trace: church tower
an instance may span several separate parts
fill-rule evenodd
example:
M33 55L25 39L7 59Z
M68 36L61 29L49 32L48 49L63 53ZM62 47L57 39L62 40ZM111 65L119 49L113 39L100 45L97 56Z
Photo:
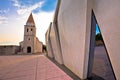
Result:
M36 29L35 24L32 13L31 13L27 21L25 26L24 27L24 38L23 51L25 53L31 53L29 54L35 53L36 37Z

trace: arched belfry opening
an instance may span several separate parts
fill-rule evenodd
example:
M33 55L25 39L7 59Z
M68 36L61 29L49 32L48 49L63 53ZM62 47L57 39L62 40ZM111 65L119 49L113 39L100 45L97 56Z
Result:
M91 21L91 29L90 44L89 58L88 69L88 78L92 78L92 80L116 80L116 79L112 65L107 51L104 41L102 34L96 19L94 12L92 10Z
M31 47L29 45L27 48L27 53L31 53Z

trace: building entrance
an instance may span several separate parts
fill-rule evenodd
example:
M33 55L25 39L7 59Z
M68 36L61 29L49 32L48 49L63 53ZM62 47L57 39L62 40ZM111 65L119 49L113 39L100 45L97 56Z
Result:
M31 53L31 47L27 47L27 53Z

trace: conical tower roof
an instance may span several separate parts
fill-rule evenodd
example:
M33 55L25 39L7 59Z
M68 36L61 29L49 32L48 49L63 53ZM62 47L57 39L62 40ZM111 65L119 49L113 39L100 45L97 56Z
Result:
M34 24L35 26L35 24L32 13L31 13L26 23L27 25L27 23Z

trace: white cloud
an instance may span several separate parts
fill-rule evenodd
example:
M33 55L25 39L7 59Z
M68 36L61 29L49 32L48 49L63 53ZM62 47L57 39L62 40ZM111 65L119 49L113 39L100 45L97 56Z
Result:
M38 8L42 7L42 5L43 5L45 1L41 1L36 3L37 4L26 6L28 5L24 6L26 5L21 5L19 1L20 0L10 0L14 2L13 5L13 6L17 7L17 11L18 15L23 15L27 13L29 13L34 10Z
M20 7L20 5L18 1L19 0L10 0L14 2L13 5L13 6L18 7Z
M8 18L6 17L0 16L0 25L3 24L7 23Z
M9 18L1 16L0 15L0 20L7 20Z
M19 8L17 11L18 14L21 15L28 13L29 13L33 10L39 7L40 8L43 4L44 2L43 1L38 3L37 3L29 7L27 7Z
M11 10L9 8L5 10L0 10L1 15L2 14L5 14L9 12Z

